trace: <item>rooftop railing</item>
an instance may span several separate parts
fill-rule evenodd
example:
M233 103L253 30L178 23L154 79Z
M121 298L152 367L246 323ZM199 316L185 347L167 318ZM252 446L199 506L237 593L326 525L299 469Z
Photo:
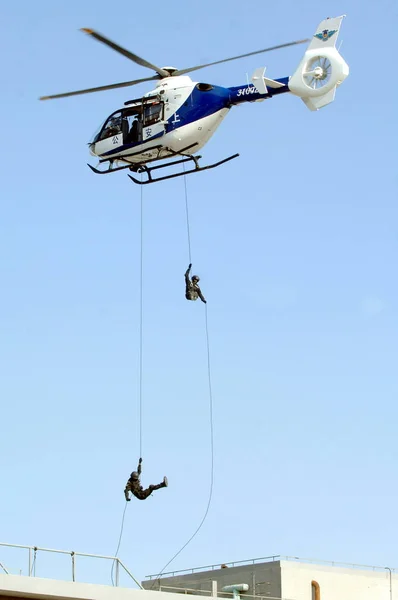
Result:
M314 559L302 558L294 556L280 555L275 555L239 561L220 563L182 570L171 571L164 573L147 575L146 578L150 580L185 575L202 572L216 570L228 567L248 566L263 563L279 561L293 561L305 563L346 568L370 570L377 571L390 570L390 567L386 567L343 562ZM396 572L397 568L391 568L392 573Z
M7 548L22 549L26 551L27 557L26 557L28 569L27 570L28 576L36 576L36 563L38 553L53 553L62 555L66 555L70 557L71 579L73 582L77 581L76 576L76 562L79 557L84 557L110 561L112 561L112 583L113 581L113 569L115 574L114 583L115 586L119 586L120 574L121 569L127 574L130 579L134 581L137 586L141 589L143 589L141 585L118 557L84 553L80 552L54 549L32 546L4 543L0 542L0 548ZM5 573L9 575L9 570L0 561L0 566Z

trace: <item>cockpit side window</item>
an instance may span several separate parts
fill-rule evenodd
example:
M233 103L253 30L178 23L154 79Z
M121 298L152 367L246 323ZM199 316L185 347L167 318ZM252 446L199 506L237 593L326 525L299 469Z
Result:
M154 103L148 104L144 107L144 126L152 125L157 122L163 118L163 102Z

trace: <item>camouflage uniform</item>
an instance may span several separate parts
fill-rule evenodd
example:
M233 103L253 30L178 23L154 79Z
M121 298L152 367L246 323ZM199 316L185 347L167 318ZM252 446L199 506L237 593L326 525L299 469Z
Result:
M189 276L192 264L188 264L190 265L185 273L185 279L186 289L185 296L187 300L196 301L199 297L203 303L207 303L202 293L198 284L199 280L199 277L195 275L192 278L192 280L190 280Z
M151 485L146 489L143 488L140 483L141 467L142 460L140 457L138 467L136 472L132 472L130 477L125 487L124 492L126 501L130 501L129 492L131 492L137 499L143 500L147 498L155 490L168 486L168 482L165 476L162 483L155 485Z

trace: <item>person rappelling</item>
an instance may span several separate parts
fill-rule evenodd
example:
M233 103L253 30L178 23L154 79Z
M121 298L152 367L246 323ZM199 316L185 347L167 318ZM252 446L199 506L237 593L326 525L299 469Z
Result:
M163 482L159 484L155 485L150 485L146 490L141 486L140 479L142 468L141 469L142 458L140 458L137 470L132 472L128 481L127 482L124 492L126 501L130 501L129 492L131 492L137 499L144 500L151 495L153 491L168 486L168 480L166 476L163 478Z
M199 297L202 302L206 303L206 299L204 297L198 284L200 279L197 275L193 275L191 280L189 276L192 264L190 263L185 273L185 279L186 289L185 296L187 300L196 301Z

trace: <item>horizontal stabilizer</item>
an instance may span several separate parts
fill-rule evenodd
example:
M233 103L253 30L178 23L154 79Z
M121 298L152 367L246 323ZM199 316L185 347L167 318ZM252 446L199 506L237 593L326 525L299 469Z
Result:
M284 84L274 80L264 77L266 68L260 68L256 69L252 76L251 80L259 93L262 94L268 94L267 86L273 89L279 88L284 86Z
M284 87L285 84L283 84L280 82L267 78L264 77L264 80L266 84L268 87L276 89L277 88Z

